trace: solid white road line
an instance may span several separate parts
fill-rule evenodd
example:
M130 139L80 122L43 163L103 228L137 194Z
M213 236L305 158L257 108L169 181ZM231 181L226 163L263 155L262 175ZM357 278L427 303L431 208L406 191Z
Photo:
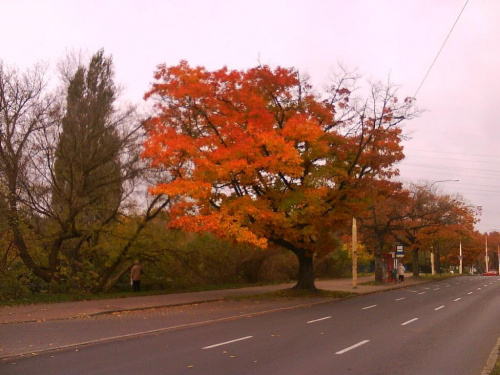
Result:
M407 325L419 319L420 318L414 318L412 319L407 321L401 324L403 326Z
M364 340L356 344L342 350L335 353L336 354L343 354L347 352L365 344L369 342L371 340Z
M332 317L330 316L326 317L325 317L309 321L306 323L308 324L317 322L329 319Z
M368 306L361 309L363 310L370 309L375 307L378 305L372 305L370 306Z
M457 298L453 300L455 301L454 302L461 300L461 298Z
M253 337L254 336L247 336L245 337L244 337L228 341L212 345L205 347L201 348L204 349L209 349L225 345L232 343L249 339Z
M443 306L440 306L434 309L436 311L441 309L445 307L445 305L441 305Z

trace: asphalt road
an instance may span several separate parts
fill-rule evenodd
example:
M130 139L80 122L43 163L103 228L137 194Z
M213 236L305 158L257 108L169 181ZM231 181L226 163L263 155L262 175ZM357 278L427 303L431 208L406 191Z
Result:
M131 336L102 343L0 362L0 374L274 374L382 374L463 375L480 374L500 334L500 277L462 277L351 299L249 317L182 327L139 336ZM123 316L90 320L79 328L86 331L99 326L104 333L109 326L138 327L136 332L150 330L162 321L160 311L156 310ZM65 329L57 321L49 329Z

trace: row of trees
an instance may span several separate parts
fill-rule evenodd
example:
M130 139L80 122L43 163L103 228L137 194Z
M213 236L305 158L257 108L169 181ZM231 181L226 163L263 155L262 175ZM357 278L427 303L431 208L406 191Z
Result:
M474 225L477 221L479 212L477 207L467 205L460 196L443 195L432 189L432 185L414 185L394 192L386 199L374 202L360 218L362 223L363 240L373 249L376 258L380 258L382 253L387 253L395 250L397 244L402 245L411 251L411 257L406 262L412 265L414 275L418 276L420 271L419 262L419 255L421 251L439 251L441 255L453 254L452 264L459 265L459 248L462 243L465 264L473 265L479 260L480 234L474 230ZM379 266L376 270L376 279L382 280L381 270Z
M425 186L406 189L392 178L398 174L396 163L404 158L401 142L403 121L419 115L412 99L398 100L396 87L373 83L365 99L356 96L358 75L343 69L322 95L315 92L307 80L294 69L258 67L244 71L224 69L211 71L182 62L175 67L160 66L146 98L154 103L153 113L143 121L132 107L120 104L111 58L99 51L87 61L63 65L60 91L54 93L47 90L46 70L41 65L22 73L0 62L0 272L4 273L22 263L22 269L49 284L66 284L96 292L110 289L129 268L135 257L154 264L173 252L156 230L209 233L270 252L286 249L295 254L299 267L297 288L314 288L313 258L321 259L340 247L341 239L347 235L352 217L361 219L364 245L375 257L379 278L381 254L397 241L410 247L417 263L419 251L438 241L461 238L468 255L468 239L473 237L474 212L458 197L441 196Z

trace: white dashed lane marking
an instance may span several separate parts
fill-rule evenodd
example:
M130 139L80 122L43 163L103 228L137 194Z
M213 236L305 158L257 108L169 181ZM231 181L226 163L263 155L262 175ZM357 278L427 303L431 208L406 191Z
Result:
M321 321L326 320L331 318L331 316L327 316L329 317L325 317L313 320L307 322L307 324L309 324Z
M245 337L244 337L228 341L212 345L201 348L204 349L209 349L225 345L233 343L240 341L246 340L251 338L254 336L247 336Z
M401 324L403 326L407 325L414 322L418 320L420 318L414 318L412 319L407 321Z
M336 354L341 355L339 354L343 354L347 352L363 345L369 342L371 340L364 340L360 342L344 349L335 353Z

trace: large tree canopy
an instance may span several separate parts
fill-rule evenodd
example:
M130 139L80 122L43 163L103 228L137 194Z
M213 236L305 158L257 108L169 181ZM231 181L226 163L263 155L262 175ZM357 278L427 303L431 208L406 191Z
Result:
M297 255L300 264L298 288L314 288L312 265L313 256L330 252L332 231L345 226L353 216L367 204L374 185L380 185L382 189L390 188L389 178L398 172L392 165L403 158L399 122L412 116L412 100L398 101L393 88L372 84L370 97L363 102L352 97L353 77L344 72L332 86L324 98L320 98L294 69L262 66L244 71L222 69L211 72L202 67L191 68L186 61L176 66L160 66L155 75L156 81L145 97L155 100L156 114L143 122L148 135L143 156L150 160L150 167L169 171L170 179L151 188L152 194L166 194L173 199L171 226L196 231L204 231L265 247L272 244L287 248Z

